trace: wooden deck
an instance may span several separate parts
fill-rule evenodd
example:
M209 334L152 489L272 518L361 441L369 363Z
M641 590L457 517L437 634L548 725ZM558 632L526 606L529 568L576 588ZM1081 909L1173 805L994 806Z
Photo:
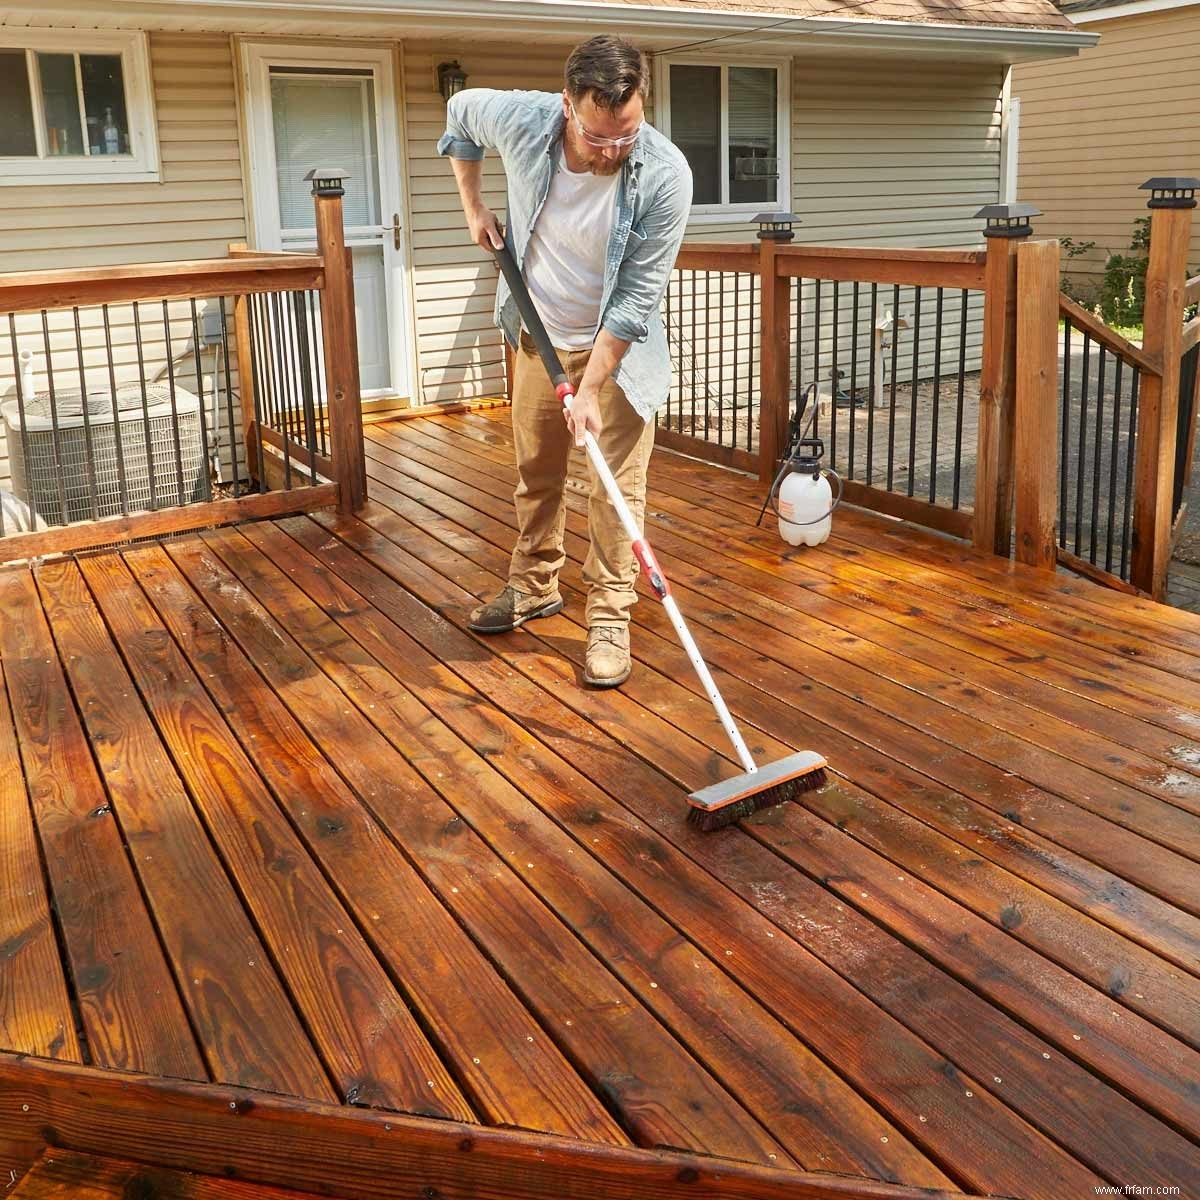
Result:
M331 1194L436 1197L913 1196L921 1189L1064 1200L1106 1184L1189 1188L1200 1168L1200 618L1059 577L1044 577L888 520L844 510L826 546L792 551L754 522L761 496L754 481L660 451L652 464L649 532L754 752L768 759L802 747L824 752L835 772L829 786L723 833L697 834L685 822L684 792L734 771L724 738L659 608L647 599L635 610L635 674L617 694L580 686L586 498L580 475L569 490L565 613L487 641L465 630L469 607L501 584L513 538L511 429L501 410L368 427L371 502L359 519L316 513L0 573L0 1081L0 1194L45 1146Z

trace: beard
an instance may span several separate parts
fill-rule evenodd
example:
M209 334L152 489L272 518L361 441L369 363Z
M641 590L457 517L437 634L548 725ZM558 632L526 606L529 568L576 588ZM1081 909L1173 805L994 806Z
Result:
M590 161L588 165L592 174L599 176L610 176L620 173L628 157L628 153L626 153L616 160L608 160L597 158Z
M618 174L623 168L633 149L633 145L623 148L621 154L616 159L607 159L594 148L585 143L572 126L568 122L567 135L570 140L572 150L578 159L583 162L588 171L597 176L610 176Z

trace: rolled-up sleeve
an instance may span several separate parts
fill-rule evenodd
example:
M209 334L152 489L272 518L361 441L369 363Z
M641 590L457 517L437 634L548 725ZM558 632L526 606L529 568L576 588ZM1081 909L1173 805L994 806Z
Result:
M473 88L454 94L447 105L447 128L437 144L437 150L440 155L462 160L481 160L489 148L502 148L504 113L512 104L512 93L488 89Z
M670 174L648 207L640 230L631 230L625 257L619 269L616 286L602 320L602 327L621 340L632 342L644 341L648 335L647 323L651 314L659 308L683 239L690 212L692 196L692 176L688 169Z

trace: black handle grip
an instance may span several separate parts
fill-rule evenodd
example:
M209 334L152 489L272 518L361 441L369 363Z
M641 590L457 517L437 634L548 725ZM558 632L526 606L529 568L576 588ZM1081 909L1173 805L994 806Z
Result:
M534 341L537 349L553 385L557 388L563 384L569 385L569 380L547 333L509 248L506 244L493 252L515 299L524 324Z

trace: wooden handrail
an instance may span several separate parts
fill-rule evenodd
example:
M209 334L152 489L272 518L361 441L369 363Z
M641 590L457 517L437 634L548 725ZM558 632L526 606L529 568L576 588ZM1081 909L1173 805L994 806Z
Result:
M779 245L775 260L777 274L782 276L848 282L861 282L911 286L947 287L980 290L985 287L986 251L798 245L785 243Z
M1064 294L1059 293L1059 314L1107 349L1125 359L1147 374L1161 375L1161 364L1150 355L1112 330L1103 322Z
M1200 274L1187 280L1184 291L1184 302L1186 306L1200 302Z
M0 273L0 312L41 311L133 301L212 298L258 292L321 289L325 287L324 262L319 255L240 255L236 257L94 268Z
M1181 354L1185 354L1200 343L1200 315L1183 326L1181 344Z
M675 263L676 269L741 272L758 274L760 270L760 246L758 242L723 243L690 242L682 244Z

